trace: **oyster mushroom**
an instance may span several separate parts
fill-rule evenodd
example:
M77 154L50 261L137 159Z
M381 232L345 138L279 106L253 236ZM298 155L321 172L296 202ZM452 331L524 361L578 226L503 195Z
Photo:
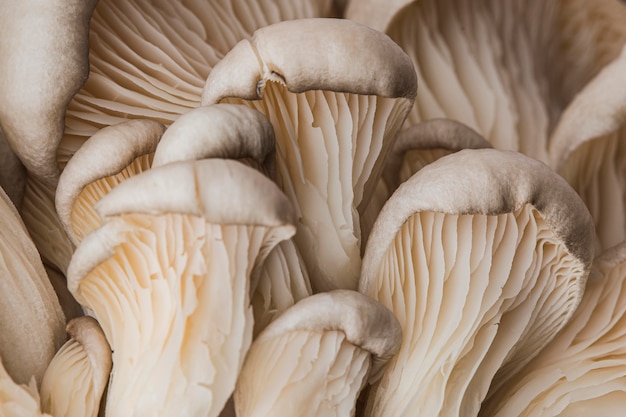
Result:
M85 237L75 252L68 270L68 285L78 301L97 318L113 350L113 368L106 410L108 416L217 416L234 389L236 378L252 338L253 321L249 301L249 283L258 272L260 263L277 243L294 235L293 214L288 200L271 181L256 171L238 162L218 159L173 163L149 170L126 180L101 199L96 208L103 220L102 226Z
M622 416L626 402L626 325L625 321L626 305L626 244L622 244L610 249L594 260L594 267L580 305L570 321L551 343L512 380L492 396L481 411L481 416L533 416L537 415L569 417L595 414L605 416Z
M5 193L0 188L0 266L0 341L0 357L8 373L17 384L28 384L32 377L39 384L51 359L65 341L65 318L59 302L47 276L38 253L16 210Z
M418 410L425 415L476 415L489 389L497 389L545 346L570 318L582 297L594 250L594 233L592 220L582 201L566 182L542 163L519 153L482 149L460 151L429 164L400 186L381 211L366 246L359 290L391 309L402 325L403 341L399 352L389 363L367 402L368 415L390 417L403 415L409 410Z
M243 103L259 110L271 120L276 135L277 181L294 205L298 216L298 232L294 239L302 254L315 292L335 288L356 288L361 262L360 216L372 195L381 169L383 159L415 98L416 78L409 58L385 35L352 21L333 19L299 19L280 23L259 29L250 40L242 40L214 67L206 81L202 98L203 105L222 102Z
M445 117L457 120L471 127L488 140L494 148L519 151L549 164L551 137L561 115L581 89L595 77L601 69L617 57L626 41L626 7L617 0L601 0L591 3L581 0L529 1L465 0L358 0L350 3L346 11L346 17L369 25L386 33L408 53L415 66L421 89L408 120L409 125L433 118Z
M56 417L97 417L100 406L100 402L109 380L109 374L111 370L111 350L101 329L96 320L88 316L83 316L70 321L66 330L71 337L56 354L47 369L43 378L40 391L42 410Z
M130 120L101 130L90 138L76 153L66 166L60 178L55 197L55 205L61 224L74 245L78 245L85 235L99 227L102 222L94 207L101 198L106 195L121 182L137 174L149 169L158 143L166 127L158 122L147 120Z
M302 300L279 315L253 342L239 377L234 397L237 416L246 417L297 415L301 417L322 416L354 416L356 399L368 380L375 380L386 363L398 350L401 339L400 326L391 312L372 299L354 291L346 290L334 290L329 292L317 294Z

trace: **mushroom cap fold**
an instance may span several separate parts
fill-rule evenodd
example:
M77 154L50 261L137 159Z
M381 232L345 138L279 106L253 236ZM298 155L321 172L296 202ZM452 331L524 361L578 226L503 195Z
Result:
M274 133L272 125L263 114L247 106L224 103L196 108L182 115L167 129L160 142L153 159L153 167L177 161L216 158L232 159L251 158L264 165L272 166L274 154Z
M60 177L55 196L55 204L59 218L66 232L75 245L79 243L80 239L72 224L72 212L80 195L88 185L102 179L118 175L138 158L143 155L150 155L154 153L166 127L160 123L149 120L131 120L101 129L84 143L67 163Z
M261 98L263 84L267 81L281 82L293 93L311 90L324 90L387 97L403 97L414 100L416 91L417 81L412 64L404 52L384 34L352 21L320 18L316 19L300 19L278 23L257 30L251 39L239 42L214 68L207 79L202 96L202 104L216 103L227 97L237 97L250 100ZM375 61L370 60L371 55L378 57Z

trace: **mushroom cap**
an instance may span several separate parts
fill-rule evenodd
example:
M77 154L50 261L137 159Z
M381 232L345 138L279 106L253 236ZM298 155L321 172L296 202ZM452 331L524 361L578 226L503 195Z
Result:
M76 245L79 241L72 225L72 213L77 199L83 190L90 184L102 179L119 174L140 156L153 154L165 130L165 126L160 123L149 120L131 120L104 128L87 140L68 162L60 177L55 196L55 204L59 218L66 232Z
M412 64L404 52L384 34L352 21L319 18L315 19L301 19L274 24L257 30L250 40L241 41L214 67L206 81L202 96L202 104L216 103L227 97L237 97L249 100L260 99L265 81L279 82L295 93L313 90L323 90L389 97L404 97L414 101L417 81ZM378 57L374 62L370 56Z
M515 152L486 149L464 150L445 157L427 166L397 189L396 194L403 196L389 201L383 208L380 215L371 232L362 269L361 286L367 286L369 281L374 279L377 265L405 219L417 212L428 211L450 214L472 214L495 215L512 212L527 204L536 208L573 255L589 268L592 262L594 249L588 242L593 241L594 225L587 209L574 190L545 164ZM480 192L475 191L480 186Z
M196 108L182 115L169 127L163 136L155 153L152 166L155 167L176 161L213 158L235 159L252 158L261 164L272 166L274 154L274 133L272 125L263 114L247 106L226 103Z
M380 303L369 297L355 291L338 289L312 295L301 300L275 318L256 339L259 343L283 333L295 331L309 331L313 332L332 331L342 331L349 342L369 352L373 358L371 374L373 380L377 377L380 370L389 359L396 354L399 349L402 336L402 331L397 320L389 310Z

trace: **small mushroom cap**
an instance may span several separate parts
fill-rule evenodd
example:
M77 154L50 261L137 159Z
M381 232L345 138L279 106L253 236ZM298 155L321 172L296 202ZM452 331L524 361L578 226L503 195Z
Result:
M415 99L417 80L411 61L398 45L382 33L352 21L336 19L300 19L275 24L257 30L251 39L240 41L214 68L207 79L202 96L202 104L212 104L228 97L236 97L252 100L261 98L263 84L267 81L276 81L282 83L292 92L296 93L311 90L325 90L388 97L405 97L411 100ZM329 45L325 49L319 45ZM377 56L375 61L370 56Z
M534 206L565 244L569 251L587 267L591 265L593 253L594 225L589 212L576 192L559 176L543 163L519 153L491 149L461 150L428 165L399 187L396 193L402 193L406 198L395 198L385 205L371 233L364 258L362 279L361 283L373 280L377 265L405 219L417 212L430 211L451 214L474 214L495 215L512 212L527 204Z
M372 374L373 379L388 360L398 352L402 338L402 332L398 321L388 309L373 299L355 291L339 289L316 294L301 300L282 313L258 336L257 340L262 341L290 331L311 331L315 332L336 330L344 333L348 341L371 353L373 357Z
M153 161L153 168L172 162L187 160L213 158L235 159L246 158L252 158L261 164L269 165L273 164L274 146L274 130L268 119L261 113L247 106L223 103L194 109L183 115L172 124L165 132L156 150Z
M165 130L165 125L149 120L132 120L103 128L85 142L68 162L60 177L55 198L57 212L64 228L75 244L77 243L71 224L71 214L75 201L86 186L93 182L119 173L136 159L137 157L155 152L158 143Z

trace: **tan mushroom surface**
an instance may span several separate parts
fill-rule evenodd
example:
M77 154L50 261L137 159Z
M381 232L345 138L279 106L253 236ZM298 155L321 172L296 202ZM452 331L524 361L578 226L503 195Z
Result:
M0 188L0 357L7 372L17 384L28 384L32 377L39 384L46 368L56 352L65 341L65 317L36 249L17 211L5 193Z
M218 159L173 163L149 170L126 180L101 199L96 208L103 220L102 226L85 237L74 254L68 273L68 286L79 302L93 313L100 323L113 351L113 370L107 398L107 416L126 416L129 412L136 416L217 416L234 389L236 378L252 338L253 321L249 298L250 284L267 254L279 242L294 235L293 214L288 200L271 181L256 171L238 162Z
M36 385L34 381L28 385L19 384L15 383L7 372L1 360L0 361L0 414L4 417L57 417L42 412L40 406L40 401Z
M382 161L414 100L416 84L415 74L409 59L387 36L350 21L334 19L301 19L271 25L258 30L250 40L241 41L214 67L205 84L202 99L204 105L222 102L243 103L259 110L273 123L276 139L276 180L295 206L298 218L298 232L294 239L302 254L315 292L336 288L356 288L361 256L360 215L373 193L381 169Z
M237 416L242 417L282 416L295 415L306 417L354 416L357 397L368 381L376 379L386 363L398 350L401 339L400 325L390 311L372 299L355 291L347 290L335 290L317 294L300 301L280 314L254 341L247 356L238 380L234 398Z
M359 291L377 300L394 312L403 329L403 340L399 353L389 363L368 401L366 415L392 417L419 409L425 415L476 415L489 390L498 388L544 347L571 317L582 296L594 249L593 223L587 210L572 188L544 164L518 153L484 149L460 151L429 164L399 187L383 208L372 231L365 251Z
M111 359L112 353L105 336L96 320L88 316L83 316L70 321L66 329L70 338L55 355L47 369L42 381L40 391L42 410L56 417L97 417L99 412L101 399L108 384L112 364Z
M626 404L626 245L622 243L596 258L586 291L579 307L571 320L563 330L523 371L492 397L481 412L480 416L551 416L570 417L587 415L610 416L623 416Z

